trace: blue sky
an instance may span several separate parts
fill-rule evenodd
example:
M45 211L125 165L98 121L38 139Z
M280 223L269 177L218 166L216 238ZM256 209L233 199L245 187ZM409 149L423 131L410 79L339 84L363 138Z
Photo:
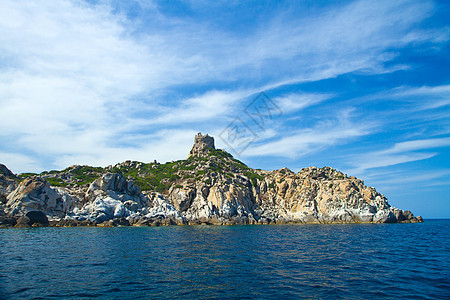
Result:
M0 2L0 161L16 173L64 168L72 164L109 165L129 159L143 161L166 161L185 158L193 142L193 135L200 131L216 137L216 146L227 150L252 167L272 170L286 166L295 171L308 166L331 166L363 180L387 196L392 205L429 218L450 218L450 124L450 4L445 1L87 1L5 1ZM252 143L237 155L229 147L223 133L237 118L254 133ZM261 91L278 110L260 127L244 112Z

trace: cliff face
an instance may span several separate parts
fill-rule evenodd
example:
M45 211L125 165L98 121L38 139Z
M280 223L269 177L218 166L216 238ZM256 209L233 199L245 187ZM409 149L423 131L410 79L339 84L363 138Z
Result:
M188 159L164 164L127 161L104 169L85 166L73 166L61 171L44 172L38 175L26 174L21 179L3 169L0 175L0 194L2 198L0 213L0 226L38 226L47 225L41 215L46 215L50 225L61 226L93 225L102 226L131 225L135 226L181 224L267 224L290 223L349 223L370 222L377 223L400 222L421 222L421 217L414 217L412 213L391 207L385 197L373 188L365 186L363 181L354 177L349 177L329 167L320 168L310 167L295 173L286 168L273 171L253 170L224 151L215 149L213 137L200 135L195 136L195 142Z

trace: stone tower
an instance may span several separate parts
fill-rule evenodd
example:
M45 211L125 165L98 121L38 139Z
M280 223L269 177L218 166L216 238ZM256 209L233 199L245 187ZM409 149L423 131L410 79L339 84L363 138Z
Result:
M190 152L188 157L195 156L199 156L208 152L209 149L215 149L214 140L215 139L207 134L203 136L200 132L195 136L194 140L194 144Z

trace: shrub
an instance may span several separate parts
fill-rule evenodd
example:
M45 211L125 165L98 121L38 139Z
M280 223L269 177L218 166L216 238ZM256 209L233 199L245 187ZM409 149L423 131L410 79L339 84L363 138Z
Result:
M248 171L243 173L252 183L256 188L257 184L257 180L261 180L260 181L264 180L264 177L254 172Z

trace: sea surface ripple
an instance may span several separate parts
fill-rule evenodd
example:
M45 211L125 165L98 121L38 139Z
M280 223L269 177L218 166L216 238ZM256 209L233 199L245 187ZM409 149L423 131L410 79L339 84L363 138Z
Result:
M156 298L219 299L297 299L301 298L330 299L377 299L381 298L438 299L450 299L450 220L427 220L419 224L296 225L226 226L121 227L117 228L52 228L0 229L0 299L152 299Z

